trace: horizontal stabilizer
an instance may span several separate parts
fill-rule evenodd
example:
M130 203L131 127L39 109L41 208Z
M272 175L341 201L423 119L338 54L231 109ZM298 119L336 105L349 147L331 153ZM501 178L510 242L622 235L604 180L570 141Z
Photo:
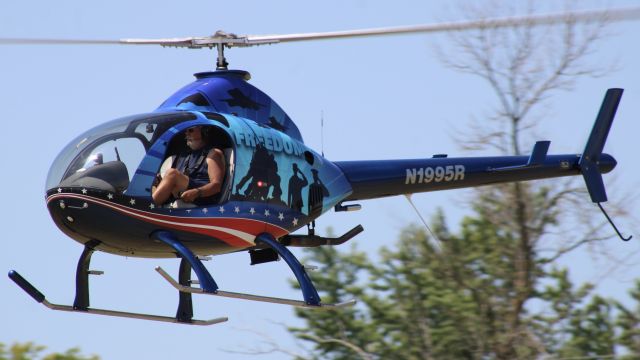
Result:
M534 167L541 166L544 162L550 145L550 141L539 141L535 143L532 153L526 165L528 167Z
M497 171L501 172L518 170L534 168L542 166L547 155L548 150L550 145L550 141L537 141L535 144L531 154L526 164L520 165L503 167L495 168L491 168L490 171Z

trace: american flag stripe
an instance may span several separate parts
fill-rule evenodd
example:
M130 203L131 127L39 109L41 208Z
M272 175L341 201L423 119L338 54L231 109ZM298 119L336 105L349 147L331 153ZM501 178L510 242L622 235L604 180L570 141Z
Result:
M184 217L158 214L131 208L97 198L80 194L64 193L51 195L47 200L47 203L60 198L72 198L92 202L146 222L179 230L202 234L214 237L221 240L234 247L243 248L254 245L254 239L259 233L266 232L270 233L277 238L287 234L287 230L269 223L257 220L251 219L232 217Z

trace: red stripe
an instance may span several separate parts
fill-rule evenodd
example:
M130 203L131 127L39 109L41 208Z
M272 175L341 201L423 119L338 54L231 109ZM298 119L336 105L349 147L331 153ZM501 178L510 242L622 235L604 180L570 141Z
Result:
M254 237L261 233L266 232L278 238L287 234L287 230L273 224L253 219L239 218L203 217L186 217L166 215L159 214L127 207L122 205L85 195L65 193L67 194L55 194L50 196L47 200L48 203L58 198L75 198L83 200L87 200L105 207L112 208L126 216L132 216L142 221L165 227L188 232L201 234L214 237L234 247L243 248L253 245L253 243L240 237L228 233L221 230L194 227L189 225L212 226L239 231L253 235ZM166 221L179 223L167 224Z

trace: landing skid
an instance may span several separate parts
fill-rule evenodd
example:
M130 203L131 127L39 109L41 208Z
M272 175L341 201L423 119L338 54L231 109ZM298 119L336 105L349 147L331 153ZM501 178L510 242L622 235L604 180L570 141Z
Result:
M310 305L303 301L297 300L264 296L242 293L224 291L218 290L215 292L208 292L202 289L181 285L163 269L159 266L154 269L176 289L181 292L196 294L202 294L223 297L248 300L270 303L282 304L306 308L340 308L355 305L356 300L345 301L347 302L314 305Z
M188 322L183 322L174 317L169 317L147 314L117 311L101 309L89 308L82 309L67 305L54 304L47 301L44 295L17 272L13 270L8 273L9 278L10 278L37 302L42 304L52 310L80 313L102 315L115 317L139 319L172 323L179 323L193 325L198 325L205 326L225 322L229 319L224 317L208 320L192 320Z

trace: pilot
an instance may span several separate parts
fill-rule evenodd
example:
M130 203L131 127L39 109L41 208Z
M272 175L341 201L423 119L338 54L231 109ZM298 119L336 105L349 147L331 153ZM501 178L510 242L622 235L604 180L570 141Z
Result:
M178 155L174 160L172 166L165 174L152 192L152 197L155 204L160 205L166 202L172 196L185 202L200 205L217 202L225 174L225 161L223 152L219 149L215 148L208 144L203 135L203 130L201 126L195 126L187 129L185 133L185 138L189 151Z

